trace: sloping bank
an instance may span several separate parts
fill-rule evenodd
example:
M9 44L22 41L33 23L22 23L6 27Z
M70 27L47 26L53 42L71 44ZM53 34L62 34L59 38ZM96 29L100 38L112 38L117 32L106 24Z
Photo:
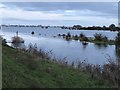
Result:
M111 85L106 81L101 80L92 78L90 74L83 72L78 71L80 70L74 69L72 68L67 66L61 65L57 63L53 62L49 60L46 60L31 54L20 50L14 49L8 46L4 45L3 46L2 54L3 60L2 59L3 65L3 73L2 71L3 77L2 81L3 85L3 88L53 88L51 87L64 88L68 87L77 88L75 87L79 88L84 87L82 88L93 87L111 87Z

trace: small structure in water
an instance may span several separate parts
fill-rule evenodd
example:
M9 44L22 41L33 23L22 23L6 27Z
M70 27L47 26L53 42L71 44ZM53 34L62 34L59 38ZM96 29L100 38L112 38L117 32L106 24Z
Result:
M35 34L33 30L31 33L33 36Z
M58 36L63 36L60 34L58 34Z
M87 45L89 44L85 41L83 41L82 43L83 45Z

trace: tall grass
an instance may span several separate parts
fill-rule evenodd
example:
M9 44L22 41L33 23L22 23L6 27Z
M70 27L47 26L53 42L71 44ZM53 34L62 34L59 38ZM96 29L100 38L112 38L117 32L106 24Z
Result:
M30 44L28 49L24 50L24 52L26 52L30 53L36 57L42 58L42 60L47 60L60 64L63 68L65 67L69 67L74 70L74 69L78 69L79 71L91 74L91 76L93 79L97 79L108 81L113 84L114 87L118 87L120 84L120 79L119 74L120 70L119 67L118 62L114 62L116 61L109 57L107 59L108 63L103 65L99 65L99 64L94 65L89 63L85 60L71 61L73 62L69 63L68 62L66 59L66 57L62 59L58 59L54 57L56 56L53 57L53 55L52 51L46 52L44 50L40 49L38 50L36 43L35 45ZM31 61L29 61L28 64L29 67L34 70L35 69L37 69L37 64L35 61L34 63Z
M82 71L85 72L90 73L92 78L97 78L102 80L106 80L112 83L113 85L113 86L117 87L120 86L120 79L119 75L120 69L117 68L119 68L118 64L119 63L109 57L107 60L108 60L108 63L101 66L102 65L96 64L97 65L90 64L85 61L81 62L80 60L77 64L77 68Z

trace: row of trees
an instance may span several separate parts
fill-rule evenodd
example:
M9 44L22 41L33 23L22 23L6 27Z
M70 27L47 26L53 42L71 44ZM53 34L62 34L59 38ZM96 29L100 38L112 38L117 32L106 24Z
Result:
M37 25L1 25L0 27L40 27L44 29L46 29L50 27L51 26L47 26Z
M115 26L116 25L113 24L109 25L109 27L103 26L104 27L97 26L87 27L83 27L80 25L74 25L73 28L76 29L82 29L95 30L109 30L116 31L120 30L120 28Z
M64 29L68 29L73 30L73 29L78 30L82 30L80 29L85 30L105 30L118 31L120 30L120 27L116 27L114 24L110 24L112 25L109 25L109 27L105 26L102 27L98 26L84 27L83 27L80 25L75 25L71 27L67 27L63 26L60 28Z
M120 30L120 27L115 26L115 24L110 24L112 25L107 26L109 27L105 26L100 27L102 26L94 26L84 27L81 25L74 25L70 27L66 26L54 26L54 28L68 29L73 30L82 30L80 29L85 30L105 30L118 31ZM51 27L53 26L49 26L35 25L1 25L0 27L4 26L7 27L40 27L44 29L49 29L47 28Z

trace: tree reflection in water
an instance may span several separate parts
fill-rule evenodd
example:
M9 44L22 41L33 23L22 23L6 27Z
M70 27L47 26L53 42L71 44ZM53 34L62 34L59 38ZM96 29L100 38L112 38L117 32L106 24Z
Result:
M98 49L104 49L108 47L108 45L106 44L102 44L94 43L94 46Z
M87 42L82 42L83 48L83 50L85 50L88 44Z

